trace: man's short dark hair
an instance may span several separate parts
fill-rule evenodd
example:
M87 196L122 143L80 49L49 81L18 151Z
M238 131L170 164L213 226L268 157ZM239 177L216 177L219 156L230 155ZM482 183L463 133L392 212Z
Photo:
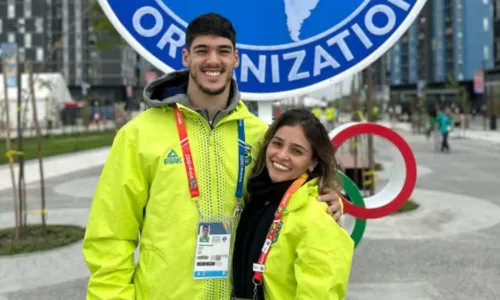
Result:
M187 28L185 41L186 47L189 51L193 41L197 36L204 35L209 35L221 37L229 39L235 48L236 42L236 33L234 28L231 22L226 18L218 14L214 13L206 13L208 14L201 15L194 19L190 22Z

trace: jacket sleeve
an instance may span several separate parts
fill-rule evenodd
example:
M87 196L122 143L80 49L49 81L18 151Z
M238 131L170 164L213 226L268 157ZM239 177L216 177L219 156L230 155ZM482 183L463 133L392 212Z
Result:
M106 299L123 300L130 300L135 299L135 291L132 279L134 272L134 253L138 243L138 237L143 219L143 211L148 195L148 184L136 148L135 141L130 139L124 126L117 134L115 138L97 186L91 207L83 245L83 256L90 272L90 277L87 292L87 300L102 300Z
M305 229L297 248L297 258L294 265L297 288L295 299L306 300L343 300L346 294L354 249L354 243L347 233L342 229L327 216L324 218L319 218L310 222Z

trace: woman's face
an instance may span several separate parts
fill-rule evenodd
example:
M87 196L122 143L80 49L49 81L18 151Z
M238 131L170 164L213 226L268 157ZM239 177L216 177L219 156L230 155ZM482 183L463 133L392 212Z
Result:
M272 182L279 182L293 180L297 178L308 170L308 169L316 167L316 162L313 158L313 151L310 144L305 136L301 126L282 126L277 131L271 140L266 150L266 165Z

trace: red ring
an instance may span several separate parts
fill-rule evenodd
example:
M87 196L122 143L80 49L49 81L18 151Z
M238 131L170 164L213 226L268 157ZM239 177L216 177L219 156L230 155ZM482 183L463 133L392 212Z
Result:
M373 123L357 123L342 130L335 135L331 140L333 146L337 149L346 141L355 136L363 134L373 134L384 138L396 146L403 158L406 168L406 177L403 185L400 191L394 199L388 203L382 206L374 208L366 208L354 205L348 201L344 201L344 212L354 217L362 219L372 219L381 218L395 212L403 206L410 198L416 185L417 175L417 169L415 157L408 143L396 132L384 126Z

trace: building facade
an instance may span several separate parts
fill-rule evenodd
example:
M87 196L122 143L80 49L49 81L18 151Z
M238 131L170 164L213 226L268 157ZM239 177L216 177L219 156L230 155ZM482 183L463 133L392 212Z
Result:
M484 78L485 82L484 84L483 111L485 115L489 117L489 128L494 130L497 129L497 120L500 116L500 0L493 0L493 33L494 47L493 52L494 64L493 68L486 70Z
M0 42L8 42L17 44L19 61L22 62L28 59L33 60L34 69L36 70L46 66L47 53L48 48L46 44L46 38L47 26L45 13L47 8L47 1L25 0L0 0ZM20 67L22 71L24 67L21 63Z
M428 83L433 82L439 83L447 81L449 74L458 81L472 81L475 71L484 69L493 65L493 17L491 0L429 0L420 15L415 22L390 52L391 62L391 86L406 85L415 85L421 80Z
M95 17L95 13L90 8L88 0L0 0L0 41L15 42L18 46L19 61L33 60L35 72L57 72L63 75L74 99L79 100L87 99L109 105L113 102L126 101L132 97L139 95L141 72L141 57L128 45L118 45L109 49L104 49L99 45L98 40L107 38L92 28L89 18Z

